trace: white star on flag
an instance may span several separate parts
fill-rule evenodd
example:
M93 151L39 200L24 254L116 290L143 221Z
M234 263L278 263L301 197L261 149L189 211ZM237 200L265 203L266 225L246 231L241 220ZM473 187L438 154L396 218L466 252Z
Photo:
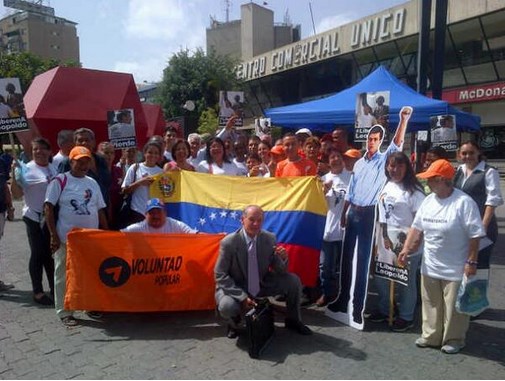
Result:
M232 211L231 213L230 211L230 216L232 219L236 219L237 217L237 213L236 211Z
M227 212L223 210L219 213L220 215L220 217L225 218L226 218L227 214Z
M206 222L205 218L200 218L199 220L199 224L203 226Z
M217 218L217 214L214 212L212 212L209 217L210 217L211 220L215 220Z

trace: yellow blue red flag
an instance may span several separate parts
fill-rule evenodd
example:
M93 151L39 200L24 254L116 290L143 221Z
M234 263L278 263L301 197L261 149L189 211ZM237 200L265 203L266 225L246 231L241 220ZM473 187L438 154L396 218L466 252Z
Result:
M240 218L245 206L253 204L261 206L265 213L263 228L275 234L280 245L286 247L289 257L289 270L298 274L304 285L315 286L318 279L319 259L327 209L321 184L317 177L255 178L232 176L220 176L184 171L175 171L155 176L155 180L150 186L150 196L160 198L166 203L169 216L180 220L201 232L214 233L229 233L241 227Z

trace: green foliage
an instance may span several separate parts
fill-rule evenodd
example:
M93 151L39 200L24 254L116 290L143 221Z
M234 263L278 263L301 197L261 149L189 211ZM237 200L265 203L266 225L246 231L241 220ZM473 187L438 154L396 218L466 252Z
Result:
M218 116L216 111L212 108L208 108L200 114L198 130L197 130L199 134L208 133L214 135L218 127Z
M28 52L6 55L0 53L0 78L19 78L22 92L25 93L35 76L36 76L53 68L58 66L79 67L79 63L69 61L69 62L62 63L53 59L45 59Z
M164 70L158 101L162 106L166 117L174 117L186 113L182 106L188 99L195 102L196 107L193 113L199 115L211 108L218 109L219 90L241 90L241 84L236 78L235 67L239 62L230 57L217 55L213 50L207 54L200 48L193 52L186 49L174 54L170 59L167 66Z

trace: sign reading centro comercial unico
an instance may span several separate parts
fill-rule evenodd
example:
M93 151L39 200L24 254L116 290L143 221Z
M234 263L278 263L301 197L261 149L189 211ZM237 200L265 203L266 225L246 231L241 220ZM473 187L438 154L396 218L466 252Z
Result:
M237 78L245 80L251 80L282 71L312 63L366 47L385 42L405 34L406 18L409 13L405 7L401 7L370 17L363 21L345 25L266 53L256 57L249 61L241 63L237 68Z

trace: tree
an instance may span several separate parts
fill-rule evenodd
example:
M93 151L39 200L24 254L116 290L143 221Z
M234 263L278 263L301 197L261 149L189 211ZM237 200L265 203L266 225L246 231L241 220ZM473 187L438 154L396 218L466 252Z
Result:
M45 59L28 52L19 53L7 55L0 52L0 78L19 78L22 92L25 93L35 76L45 72L55 67L59 66L80 67L79 63L70 61L68 62L62 63L54 59Z
M207 133L214 134L218 127L218 115L214 108L208 108L200 114L199 121L198 133L202 134Z
M221 56L212 51L206 55L200 47L193 53L186 49L174 54L170 59L167 66L164 70L159 99L166 117L174 117L183 114L182 106L188 100L194 101L196 106L193 112L199 116L209 108L218 110L219 90L240 90L242 86L240 81L236 78L235 67L239 62L228 56Z

